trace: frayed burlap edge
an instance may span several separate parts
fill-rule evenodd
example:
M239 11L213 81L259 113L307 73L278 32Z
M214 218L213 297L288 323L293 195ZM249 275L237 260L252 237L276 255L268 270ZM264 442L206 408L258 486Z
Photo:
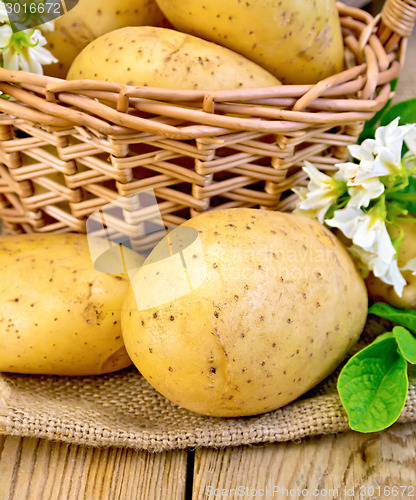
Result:
M154 451L162 451L200 447L221 447L289 441L322 434L338 433L349 429L347 416L340 402L336 389L336 381L339 369L310 392L287 406L259 416L239 418L204 417L178 407L156 392L132 366L118 373L91 377L32 376L7 374L0 375L0 433L16 436L33 437L84 445L125 447ZM407 401L398 422L416 421L416 373L409 372L409 391ZM386 329L382 321L367 325L365 334L349 355L366 345L377 334Z
M6 432L6 428L5 419L6 419L10 409L10 402L11 388L4 378L0 374L0 433Z

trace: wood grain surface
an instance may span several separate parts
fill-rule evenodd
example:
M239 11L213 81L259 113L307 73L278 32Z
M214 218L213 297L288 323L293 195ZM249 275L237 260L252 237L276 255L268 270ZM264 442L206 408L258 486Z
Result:
M126 449L110 448L95 448L48 441L40 439L0 436L0 500L113 500L117 499L136 500L183 500L185 496L185 486L187 463L187 452L183 451L154 454Z
M215 494L215 489L223 493L222 499L232 495L234 490L248 492L247 498L261 496L261 490L265 493L275 490L275 498L365 498L372 499L395 498L387 493L399 487L397 497L406 498L409 493L416 497L416 423L409 424L395 425L383 432L368 434L349 432L303 440L298 443L283 443L259 447L228 448L224 450L197 450L195 458L193 494L193 499L209 498L208 493Z
M350 432L307 439L301 441L261 446L232 447L219 450L201 449L189 453L182 451L163 453L152 453L115 448L103 449L85 447L34 439L0 436L0 500L197 500L209 498L238 498L236 493L244 493L243 498L269 497L274 494L273 498L320 498L361 499L416 498L416 423L395 425L383 432L368 434Z

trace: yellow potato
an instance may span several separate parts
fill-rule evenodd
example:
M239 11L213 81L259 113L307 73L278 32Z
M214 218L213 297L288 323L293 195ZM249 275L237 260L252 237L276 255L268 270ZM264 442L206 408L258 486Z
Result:
M159 392L178 405L202 414L227 417L259 414L278 408L292 401L311 388L333 371L362 332L367 317L367 295L364 283L347 251L333 234L316 221L292 214L242 208L210 212L191 219L171 232L169 239L158 244L132 280L132 287L123 303L122 330L127 351L140 372Z
M207 2L196 0L157 0L162 11L168 19L177 29L215 42L234 50L262 66L284 83L314 83L334 73L341 71L343 67L343 45L339 17L334 0L307 1L303 0L283 0L279 1L261 0L250 1L222 0L211 0Z
M166 28L144 27L127 27L103 35L89 45L77 56L68 73L67 79L95 79L118 82L131 85L181 89L192 89L215 90L254 87L265 87L279 84L278 80L256 64L233 52L216 44Z
M416 276L410 271L401 271L407 283L400 298L395 292L393 286L387 284L381 281L372 274L366 279L366 283L369 295L374 301L381 301L386 302L395 307L407 309L416 309ZM409 260L416 258L416 222L400 222L400 226L403 228L404 234L400 251L398 255L398 264L399 268L405 266ZM393 234L397 235L397 231Z
M103 34L125 26L151 25L160 26L163 22L163 16L154 0L116 0L79 0L78 4L66 14L55 20L55 31L44 33L48 43L47 47L58 60L56 64L45 66L44 71L47 75L65 78L68 70L73 61L82 49L99 36Z
M121 369L132 364L123 345L120 322L121 306L129 283L123 274L108 274L99 272L94 269L86 236L73 234L29 234L31 235L0 236L0 371L65 375L85 375L106 373ZM105 240L95 239L95 244L104 251L107 247Z

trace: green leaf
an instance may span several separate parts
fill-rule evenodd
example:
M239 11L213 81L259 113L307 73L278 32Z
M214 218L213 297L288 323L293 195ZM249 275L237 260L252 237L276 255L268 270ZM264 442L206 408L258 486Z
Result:
M389 331L391 332L386 332L383 334L378 335L374 341L373 340L373 344L377 342L379 342L386 339L387 338L395 338L393 331Z
M396 78L390 82L391 91L394 91L396 89L398 82L398 78Z
M406 400L408 388L407 367L406 361L398 350L398 346L395 338L387 338L371 344L353 356L342 369L338 379L337 386L341 401L348 415L350 428L360 432L375 432L386 428L393 424L401 414Z
M385 303L379 302L374 304L368 309L368 313L378 316L382 318L390 320L399 324L407 328L416 336L416 310L397 309Z
M416 122L416 98L403 101L393 106L381 117L380 124L381 126L385 126L392 122L395 118L400 117L399 125Z
M393 334L398 344L399 349L404 358L411 364L416 364L416 339L408 329L398 326L393 328Z
M395 194L393 198L401 202L408 211L414 215L416 215L416 178L411 176L408 178L409 184L405 188Z

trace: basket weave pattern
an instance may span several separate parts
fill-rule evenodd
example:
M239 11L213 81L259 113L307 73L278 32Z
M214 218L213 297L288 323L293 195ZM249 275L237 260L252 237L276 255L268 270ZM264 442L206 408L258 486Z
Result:
M132 87L111 82L87 81L69 81L17 71L0 70L0 91L10 96L10 100L0 99L0 213L6 233L33 232L85 232L85 220L94 211L108 203L149 188L154 189L165 225L176 225L201 212L219 207L257 207L286 211L293 207L292 187L304 185L306 181L301 167L306 159L324 171L332 171L349 156L347 146L356 142L365 122L386 104L391 95L390 82L399 75L406 48L406 39L411 33L416 15L416 0L387 0L382 13L375 18L365 11L338 4L345 45L345 70L314 85L286 85L267 88L211 92ZM134 218L126 216L116 229L122 235L134 234Z

